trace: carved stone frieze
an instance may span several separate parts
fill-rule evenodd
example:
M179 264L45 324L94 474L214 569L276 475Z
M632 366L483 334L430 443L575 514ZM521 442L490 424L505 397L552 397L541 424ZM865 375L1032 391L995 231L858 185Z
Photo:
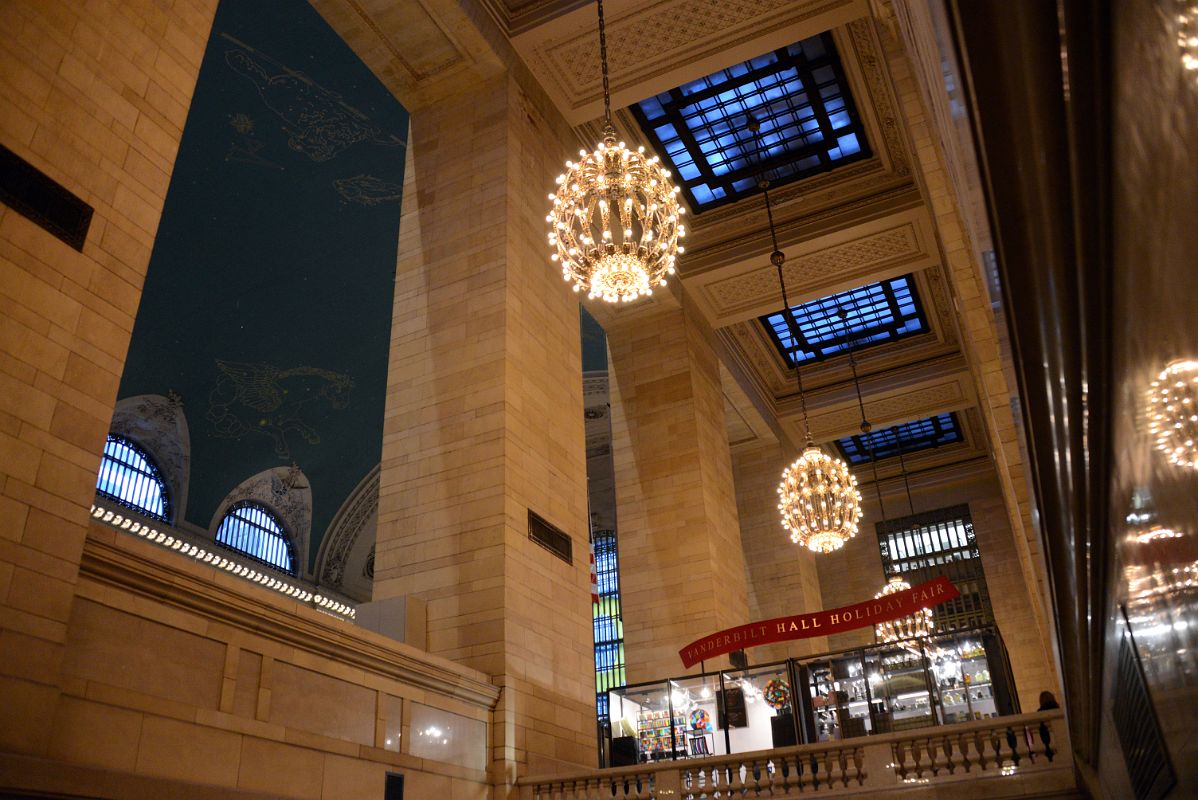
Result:
M808 295L829 284L843 283L847 279L873 272L889 264L915 258L921 253L919 237L913 224L905 223L869 236L800 256L787 262L784 268L786 283L791 297ZM776 270L767 264L763 268L706 284L701 289L717 317L731 316L760 304L762 296L778 297L779 287Z
M363 538L369 531L369 548L372 554L374 548L373 533L377 522L380 482L380 471L377 465L359 484L343 504L330 524L323 538L317 561L316 574L318 583L342 590L348 577L355 578L360 576L350 573L351 553L368 545Z
M935 384L887 396L870 398L866 405L867 417L875 427L881 428L954 410L960 409L970 402L959 380L950 380ZM851 403L825 410L813 410L810 414L812 433L820 440L827 440L860 433L861 412L855 401Z

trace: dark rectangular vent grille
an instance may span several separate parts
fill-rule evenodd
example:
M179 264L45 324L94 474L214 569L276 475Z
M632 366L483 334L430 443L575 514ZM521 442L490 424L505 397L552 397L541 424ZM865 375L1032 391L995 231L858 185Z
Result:
M6 147L0 144L0 201L77 250L82 252L94 209Z
M387 772L385 778L385 785L384 800L403 800L404 792L404 778L402 774Z
M1136 800L1156 800L1165 796L1175 785L1176 779L1149 694L1140 660L1126 615L1126 610L1122 608L1124 628L1119 647L1114 690L1114 696L1119 700L1111 706L1115 726Z
M529 509L528 516L528 527L530 539L548 550L568 564L572 564L572 540L567 534L549 523Z

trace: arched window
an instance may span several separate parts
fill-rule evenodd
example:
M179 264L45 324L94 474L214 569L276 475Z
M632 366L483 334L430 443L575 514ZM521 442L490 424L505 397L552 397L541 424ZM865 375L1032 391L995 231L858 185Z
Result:
M262 562L294 575L294 561L291 544L278 518L264 506L250 501L243 501L232 506L222 519L216 535L216 542Z
M97 494L152 518L165 522L170 522L171 506L165 481L145 450L124 437L109 434L106 442L96 488Z

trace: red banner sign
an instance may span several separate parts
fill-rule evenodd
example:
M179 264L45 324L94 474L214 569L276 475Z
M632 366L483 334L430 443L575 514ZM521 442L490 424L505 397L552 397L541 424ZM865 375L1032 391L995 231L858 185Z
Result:
M724 630L696 640L679 651L684 666L688 668L701 661L748 647L753 647L777 642L822 636L870 626L907 616L921 608L928 608L959 597L959 592L947 577L940 577L909 589L872 600L840 608L761 621Z

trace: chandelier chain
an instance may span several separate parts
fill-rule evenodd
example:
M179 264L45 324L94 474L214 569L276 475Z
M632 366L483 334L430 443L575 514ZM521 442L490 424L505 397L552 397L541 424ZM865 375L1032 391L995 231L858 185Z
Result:
M784 275L785 257L779 246L769 193L770 184L766 173L762 169L758 184L763 193L772 246L771 261L776 267L783 301L783 316L790 336L797 349L800 340L800 334L794 311L789 302ZM810 427L807 407L797 353L794 365L794 371L798 393L804 434L807 446L813 446L814 442ZM760 124L750 112L747 116L747 126L750 131L758 136L758 146L755 155L758 168L761 166L760 152L761 148L760 133Z
M861 422L860 427L865 440L871 463L874 485L879 507L879 513L884 522L886 518L883 499L878 478L877 463L873 438L871 434L872 427L867 419L857 370L855 357L856 341L851 337L847 312L840 307L839 315L845 327L844 332L849 345L848 350L848 357L861 416Z
M904 451L902 440L898 433L897 428L894 427L895 436L898 452L900 467L903 478L911 515L915 514L911 490L907 471L905 466Z
M605 20L603 8L603 0L597 0L599 37L604 108L605 122L605 133L610 130L614 134L614 127L612 123L609 82L609 76L605 27Z

